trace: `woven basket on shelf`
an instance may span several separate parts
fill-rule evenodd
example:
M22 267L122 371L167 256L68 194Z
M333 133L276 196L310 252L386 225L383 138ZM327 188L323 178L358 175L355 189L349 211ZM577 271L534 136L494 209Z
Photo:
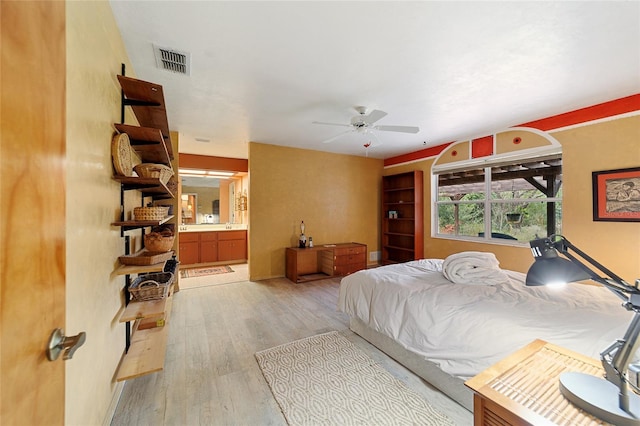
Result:
M129 289L129 291L133 299L140 301L161 299L167 297L170 286L174 280L174 274L170 272L164 272L160 273L152 273L141 275L133 281Z
M147 163L142 163L135 166L134 169L138 176L146 178L158 178L165 185L173 175L174 173L171 167L166 166L161 164Z
M178 182L175 176L171 178L170 178L166 184L167 188L171 191L172 194L177 194L178 186Z
M153 232L144 235L144 246L148 251L153 253L166 252L172 249L174 241L175 236L168 233Z
M157 206L153 207L137 207L133 209L133 213L135 221L158 221L166 218L168 213L169 207L165 206Z
M138 155L133 149L130 144L130 139L126 133L121 133L115 135L112 139L112 144L111 148L113 164L116 174L124 176L132 176L134 167L135 166L141 163L141 161Z

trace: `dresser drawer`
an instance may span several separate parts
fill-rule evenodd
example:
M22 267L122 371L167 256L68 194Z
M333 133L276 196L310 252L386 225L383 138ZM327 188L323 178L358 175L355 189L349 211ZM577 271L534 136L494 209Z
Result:
M366 253L358 253L360 254L337 255L334 256L334 265L344 265L356 263L364 264L366 261Z
M350 274L366 268L366 265L363 263L350 263L352 264L338 265L334 265L334 276L342 276Z
M360 254L366 254L366 246L354 246L350 247L336 247L334 250L334 256L338 257L339 256L351 255Z

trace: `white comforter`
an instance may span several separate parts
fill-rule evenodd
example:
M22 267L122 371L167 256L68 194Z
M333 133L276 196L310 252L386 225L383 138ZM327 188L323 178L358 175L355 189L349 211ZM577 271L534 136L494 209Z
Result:
M504 271L509 278L508 282L492 285L475 285L455 284L447 280L442 273L442 259L426 259L360 271L342 279L339 294L338 309L362 321L374 330L390 337L407 349L437 363L444 372L467 380L537 338L598 359L601 351L624 334L633 314L621 307L621 300L604 287L580 284L569 284L561 289L548 287L525 287L523 273Z

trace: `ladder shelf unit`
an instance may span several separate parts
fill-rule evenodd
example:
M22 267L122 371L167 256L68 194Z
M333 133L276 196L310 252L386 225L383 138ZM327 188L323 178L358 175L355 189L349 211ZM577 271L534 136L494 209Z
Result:
M168 334L168 322L171 308L174 284L170 284L167 296L159 300L141 301L131 300L129 289L132 283L131 276L156 272L171 272L177 275L177 262L172 262L174 270L168 271L166 259L151 265L119 265L116 269L115 274L125 276L125 308L119 320L125 324L126 350L120 363L116 376L117 381L127 380L158 371L163 370ZM162 86L124 76L125 68L122 64L122 75L117 75L122 89L121 104L121 123L114 123L117 133L127 133L132 148L138 155L143 163L154 163L172 166L171 161L174 157L171 144L162 88ZM121 235L125 240L125 255L131 255L131 237L124 232L139 229L143 237L147 228L164 224L172 220L174 216L170 215L160 220L148 221L127 220L128 212L125 205L125 191L139 191L143 208L146 200L174 199L175 195L167 185L156 178L114 175L113 179L120 183L121 195L121 209L120 220L110 224L121 228ZM125 106L131 106L140 126L124 124L125 116Z

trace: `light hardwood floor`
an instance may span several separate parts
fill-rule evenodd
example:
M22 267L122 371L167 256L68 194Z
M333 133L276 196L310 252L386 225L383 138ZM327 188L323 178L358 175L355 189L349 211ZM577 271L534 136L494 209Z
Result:
M421 394L435 406L448 415L459 425L473 425L472 414L429 385L348 329L348 316L336 310L339 285L339 279L330 279L303 284L294 284L284 278L255 282L245 281L221 285L185 289L175 294L169 324L169 338L164 371L137 378L126 383L111 425L287 425L262 375L254 357L255 352L315 334L337 330L404 383Z

